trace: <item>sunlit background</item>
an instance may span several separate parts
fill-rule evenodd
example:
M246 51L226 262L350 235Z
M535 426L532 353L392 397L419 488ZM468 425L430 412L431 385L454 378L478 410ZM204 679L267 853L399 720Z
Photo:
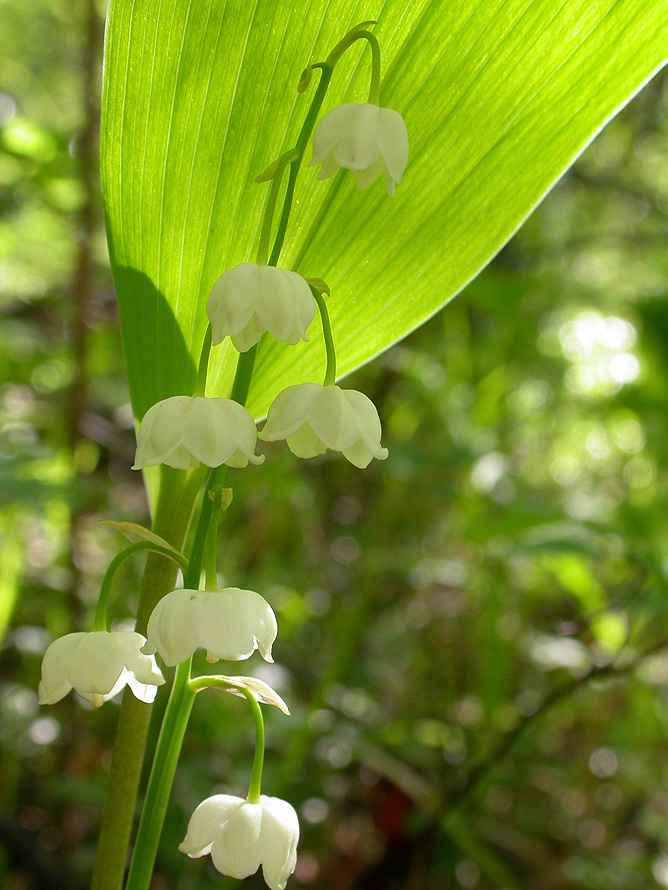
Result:
M275 665L249 664L288 700L294 716L269 713L265 790L291 799L300 813L303 839L293 888L546 890L668 887L668 527L666 506L668 438L668 80L653 81L599 137L494 263L435 319L358 374L353 382L379 405L390 459L361 473L337 456L299 462L283 447L266 447L267 463L229 476L235 491L223 549L225 579L266 594L280 618ZM131 471L134 439L96 172L101 18L85 0L0 1L0 785L0 885L7 890L85 888L91 871L118 704L95 711L71 697L40 709L36 692L42 654L54 636L89 627L102 575L123 539L98 521L109 518L149 522L141 477ZM200 890L232 886L205 860L191 862L176 850L193 807L215 790L243 794L250 770L253 725L242 702L213 693L199 697L181 759L157 867L154 890ZM111 610L119 627L131 622L142 568L139 558L119 577Z

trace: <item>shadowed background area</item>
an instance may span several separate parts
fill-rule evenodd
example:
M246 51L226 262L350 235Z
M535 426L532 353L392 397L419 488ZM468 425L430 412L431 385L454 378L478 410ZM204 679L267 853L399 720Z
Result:
M338 456L298 462L283 446L264 446L265 465L228 474L235 498L224 519L221 568L224 582L258 590L273 604L280 626L273 667L254 659L240 668L271 683L290 705L293 717L267 712L266 793L290 798L301 816L302 840L294 888L603 890L668 887L668 647L667 407L668 395L668 82L659 77L601 135L492 265L438 316L349 380L378 405L390 459L360 472ZM131 471L134 435L96 176L101 12L82 0L5 0L0 10L0 882L8 890L88 886L118 707L113 702L96 712L71 697L39 709L36 692L42 653L54 636L88 627L104 570L123 540L100 519L149 522L141 477ZM192 862L177 851L192 809L214 790L242 794L250 773L253 724L242 702L211 692L198 697L174 787L154 883L155 890L204 890L235 885L215 874L208 859ZM111 612L118 627L128 626L137 603L142 557L127 565L115 586Z

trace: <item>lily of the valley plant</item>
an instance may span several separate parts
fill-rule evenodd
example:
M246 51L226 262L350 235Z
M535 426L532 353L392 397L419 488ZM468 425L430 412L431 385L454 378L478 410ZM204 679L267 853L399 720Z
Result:
M271 605L256 591L218 585L218 522L232 495L223 486L227 467L242 469L261 462L255 421L244 405L259 341L264 335L294 346L304 341L317 311L321 317L324 347L322 382L308 381L287 387L275 397L259 439L271 442L284 440L297 457L312 458L329 450L340 453L359 469L389 454L381 444L381 424L376 408L365 394L336 386L336 352L327 308L328 286L318 278L307 279L278 265L304 152L313 136L312 164L321 164L319 179L330 177L341 168L351 171L359 188L368 189L382 174L389 196L401 180L408 160L408 135L399 112L379 106L380 50L367 22L350 31L324 61L308 67L298 90L305 92L316 69L321 78L294 148L282 154L257 180L270 183L255 259L221 271L206 303L209 325L202 349L196 385L191 394L174 395L152 405L140 420L134 469L165 465L186 473L202 465L211 468L201 494L201 506L188 557L154 534L135 526L133 530L140 540L119 553L110 564L101 589L92 632L75 632L54 641L44 656L39 702L52 705L72 690L97 707L127 686L141 702L152 702L164 680L156 659L176 669L155 753L126 886L128 890L148 890L168 797L195 694L210 688L245 697L255 721L256 747L247 797L216 793L196 807L180 849L191 858L209 855L219 872L241 880L261 869L271 890L282 890L296 866L299 823L291 803L261 793L265 730L260 704L270 704L288 714L286 705L274 691L255 678L222 675L192 677L192 655L202 647L209 662L247 660L256 652L269 662L279 628ZM178 564L184 583L159 600L148 620L146 635L109 628L107 613L113 576L125 558L147 549ZM316 124L333 71L344 52L359 40L366 40L372 49L372 72L368 103L342 105L331 110ZM237 376L229 399L206 397L209 349L229 337L238 352ZM290 177L272 246L272 224L283 177L289 167ZM116 886L107 882L103 865L97 866L92 887ZM107 842L103 824L100 860Z

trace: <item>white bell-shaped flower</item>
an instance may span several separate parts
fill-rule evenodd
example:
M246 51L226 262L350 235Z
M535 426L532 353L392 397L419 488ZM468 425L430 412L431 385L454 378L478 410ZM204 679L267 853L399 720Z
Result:
M323 180L330 177L342 167L352 171L357 185L361 189L369 188L382 173L388 195L395 195L395 185L400 183L408 161L409 145L406 125L401 115L397 111L368 103L345 103L328 112L320 121L315 130L313 140L313 158L310 165L323 164L316 178Z
M134 470L163 463L178 469L198 468L201 463L210 467L226 464L232 467L244 467L249 463L261 464L265 457L254 453L257 441L257 430L253 417L242 405L230 399L181 396L173 396L157 403L148 410L141 423L137 437L137 449Z
M195 810L190 820L186 836L179 849L194 859L211 853L214 866L222 874L240 880L250 876L262 865L264 879L271 890L283 890L296 865L299 824L297 813L289 803L279 798L262 795L256 804L232 795L220 794L206 799Z
M141 702L151 703L155 698L157 687L165 682L153 656L141 653L141 648L147 641L140 633L120 631L116 632L96 631L88 633L82 632L68 634L54 641L47 649L42 664L39 688L39 704L52 704L58 701L73 689L82 697L98 707L104 702L112 698L127 685Z
M159 653L166 665L173 666L187 660L199 646L207 650L207 658L211 663L220 659L234 661L248 659L257 648L266 661L272 662L271 649L278 631L275 615L270 605L256 592L235 588L227 588L220 591L175 590L159 600L150 617L147 630L148 640L143 650L147 654Z
M289 386L277 396L269 410L266 424L258 437L266 441L286 440L289 447L297 457L310 458L323 453L328 449L342 452L347 459L356 466L362 468L367 466L373 458L383 460L387 458L388 450L380 445L381 425L377 410L370 399L362 393L352 390L344 390L335 385L328 386L312 383Z
M207 313L212 325L212 341L214 346L229 335L237 351L245 352L257 343L265 332L282 342L294 345L301 339L307 340L307 330L313 320L316 310L316 304L308 284L302 276L290 270L248 262L225 271L214 285L207 302Z

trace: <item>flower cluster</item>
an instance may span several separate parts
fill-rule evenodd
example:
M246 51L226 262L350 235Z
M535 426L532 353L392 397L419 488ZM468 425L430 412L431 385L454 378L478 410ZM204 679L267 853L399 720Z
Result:
M228 338L241 354L255 347L265 334L291 346L308 339L307 332L320 307L325 336L331 333L328 316L319 301L323 298L301 274L261 262L245 262L224 271L212 287L206 306L214 346ZM229 399L174 396L151 407L140 424L135 470L163 463L183 470L203 465L240 467L263 460L255 454L256 434L253 418L245 408ZM388 451L380 445L381 425L375 406L363 393L338 388L332 378L335 361L328 351L328 372L324 386L308 383L294 385L279 393L270 407L267 423L259 438L269 441L285 440L295 455L304 459L322 454L328 449L341 452L353 464L363 469L373 459L385 460ZM371 101L364 103L345 103L326 113L314 131L312 165L321 165L317 179L327 179L341 168L351 170L358 188L367 190L382 174L388 194L393 196L407 165L409 146L406 124L398 112ZM271 213L263 229L270 231ZM278 175L278 161L271 175Z
M140 421L134 470L163 465L188 472L202 465L213 468L202 497L201 511L189 559L147 529L139 529L139 541L113 559L102 586L92 633L74 632L54 641L43 656L39 703L52 705L73 690L96 707L118 694L126 685L140 701L151 704L164 680L155 655L168 667L177 667L177 680L161 732L171 744L166 728L171 706L178 709L188 696L210 686L247 698L256 719L256 752L247 799L222 793L205 799L193 812L181 850L193 859L210 853L215 867L223 874L242 880L261 868L270 890L283 890L296 865L299 825L296 812L288 802L260 794L265 734L259 704L271 704L288 713L283 699L260 680L249 677L190 677L191 662L198 649L205 649L207 662L246 660L257 650L270 663L278 629L274 610L258 592L234 587L218 589L216 541L218 514L224 508L222 483L224 467L242 468L265 461L256 451L258 438L269 443L284 440L298 458L313 458L329 450L339 452L354 466L365 469L373 459L386 460L389 451L381 445L381 422L375 406L365 394L336 385L336 354L325 295L330 296L326 283L277 266L302 155L322 103L323 91L318 89L296 146L271 165L257 181L273 180L261 229L257 262L245 262L223 271L211 290L205 305L209 323L204 340L196 385L191 395L177 393L152 405ZM393 196L407 165L409 147L406 125L399 112L380 106L379 48L376 39L362 25L349 32L324 61L308 67L299 90L307 88L313 70L320 67L325 88L340 56L361 37L372 46L372 77L368 103L343 103L324 115L314 130L312 165L321 165L317 178L323 181L342 169L351 170L357 187L367 189L382 175L387 193ZM323 384L310 381L288 386L275 397L259 437L255 420L244 404L258 344L264 336L294 346L305 340L318 310L327 358ZM107 630L107 605L111 579L121 560L138 549L151 549L177 562L183 571L184 585L161 598L151 613L145 633ZM206 397L209 350L229 338L239 354L236 379L231 398ZM272 217L285 168L294 163L284 198L284 207L271 254ZM145 798L147 812L159 797L160 767L157 756ZM206 567L206 590L199 589L204 563ZM142 850L142 819L135 849Z

